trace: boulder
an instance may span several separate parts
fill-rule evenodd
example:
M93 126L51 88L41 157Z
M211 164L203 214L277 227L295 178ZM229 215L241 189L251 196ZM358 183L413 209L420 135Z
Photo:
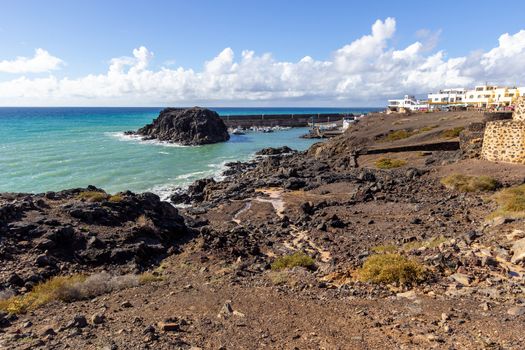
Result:
M511 250L512 250L513 254L512 259L511 257L511 262L515 264L520 262L524 260L525 258L525 238L522 238L514 243Z
M262 150L256 152L256 155L265 156L269 156L287 154L295 152L291 148L287 146L282 146L284 147L275 148L271 147L262 149Z
M227 141L230 137L228 133L226 125L216 112L204 108L195 107L187 109L173 108L167 108L161 111L158 117L151 123L139 129L136 134L143 136L148 139L157 139L157 140L185 145L201 145Z

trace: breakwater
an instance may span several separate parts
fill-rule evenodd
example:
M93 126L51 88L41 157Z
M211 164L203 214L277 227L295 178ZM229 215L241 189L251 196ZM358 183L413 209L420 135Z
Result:
M258 127L271 127L275 126L288 127L308 127L312 122L317 123L326 123L339 122L343 120L343 118L353 117L353 114L331 113L320 113L318 114L281 114L267 115L263 114L255 115L243 115L221 116L228 127L237 128L237 127L248 128L253 126Z

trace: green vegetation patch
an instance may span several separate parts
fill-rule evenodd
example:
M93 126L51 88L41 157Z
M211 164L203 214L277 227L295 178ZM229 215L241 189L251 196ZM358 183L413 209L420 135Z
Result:
M415 132L411 131L405 129L401 129L401 130L392 131L386 135L383 139L385 141L395 141L405 139L413 135L414 133Z
M525 217L525 184L508 188L507 188L500 191L493 195L492 199L497 203L499 207L495 212L490 215L492 217L502 216L504 217L521 218Z
M444 138L455 138L459 137L460 133L464 130L464 127L456 127L456 128L444 130L441 134L441 137Z
M82 191L84 192L80 192L77 196L77 199L83 200L91 202L101 202L108 199L109 195L107 193L98 191Z
M272 270L278 270L289 269L295 267L304 267L312 270L315 266L315 260L306 254L302 252L297 252L290 255L283 256L278 258L273 262L271 266Z
M407 164L407 162L403 160L397 159L385 158L381 158L375 162L376 167L380 169L389 169L401 167Z
M441 183L446 187L450 189L462 192L482 192L493 191L497 189L500 185L498 181L491 177L487 176L471 176L459 174L452 174L441 179Z
M377 254L369 257L357 272L358 281L369 282L384 284L389 284L396 283L400 285L413 285L421 282L425 280L427 276L427 269L420 263L414 260L409 259L399 254Z

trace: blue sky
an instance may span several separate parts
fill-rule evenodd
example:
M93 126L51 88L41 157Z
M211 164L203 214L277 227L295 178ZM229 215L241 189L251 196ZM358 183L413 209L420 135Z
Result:
M233 62L239 62L243 50L253 50L256 57L270 52L274 61L296 63L307 55L317 62L334 62L334 52L371 33L371 26L378 20L395 19L395 32L388 34L382 52L405 49L417 41L423 45L418 54L425 58L442 51L443 61L457 57L467 57L471 61L497 47L499 37L504 34L515 35L525 28L525 2L513 2L509 12L507 4L497 11L497 3L486 1L440 1L432 8L429 2L413 1L274 1L202 0L184 1L109 1L5 0L0 2L0 62L13 62L19 57L31 58L39 47L61 61L57 68L26 72L22 70L14 73L0 67L0 83L12 90L12 81L23 77L35 84L37 78L80 79L89 75L106 74L112 58L133 57L132 51L143 46L148 49L148 70L155 73L163 68L202 71L206 61L210 61L226 48L230 48L234 54ZM252 93L239 93L240 98L234 98L233 93L221 95L213 86L211 102L222 100L231 105L276 103L294 105L315 101L320 104L339 104L377 103L381 98L374 97L344 98L344 91L355 94L353 90L342 90L340 95L329 96L319 85L284 95L286 81L280 81L278 89L282 93L274 95L267 93L278 83L259 80L244 88ZM132 102L136 96L123 97L114 91L108 94L116 98L82 97L82 92L68 94L62 91L52 96L53 103L107 104ZM174 96L172 100L148 98L146 104L159 103L206 102L206 92L196 93L194 87L191 93L178 94L179 90L169 92ZM459 75L442 83L474 83L484 78L482 73L468 73L469 67L462 67ZM404 90L388 88L391 93L421 93L434 87L411 85L408 79ZM337 72L352 78L346 83L356 87L366 77L361 74L357 79L355 70L345 68ZM507 82L514 77L498 75L492 67L485 79ZM243 85L252 78L246 71L229 84ZM24 104L24 97L12 95L9 100L0 100L0 104ZM389 65L381 64L375 70L379 73ZM407 65L407 69L421 69L421 59L418 67ZM333 80L332 85L324 90L339 88ZM230 70L215 73L232 74ZM525 80L515 83L525 85ZM516 57L524 53L518 50ZM259 88L260 94L252 94Z

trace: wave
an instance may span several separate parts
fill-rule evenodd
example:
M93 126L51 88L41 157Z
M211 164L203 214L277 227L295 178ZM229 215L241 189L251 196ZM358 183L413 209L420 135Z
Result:
M150 145L155 145L167 147L183 148L188 147L200 147L198 146L188 146L180 144L167 142L168 141L150 140L144 140L142 136L136 135L129 135L122 132L106 132L105 135L118 139L120 141L134 142L136 143Z
M157 194L162 200L170 202L170 197L177 191L186 189L194 182L199 179L206 178L212 178L217 181L222 181L227 177L222 174L227 169L226 164L232 160L230 159L217 163L211 163L206 166L211 170L197 171L179 175L174 178L172 182L154 186L147 191Z

